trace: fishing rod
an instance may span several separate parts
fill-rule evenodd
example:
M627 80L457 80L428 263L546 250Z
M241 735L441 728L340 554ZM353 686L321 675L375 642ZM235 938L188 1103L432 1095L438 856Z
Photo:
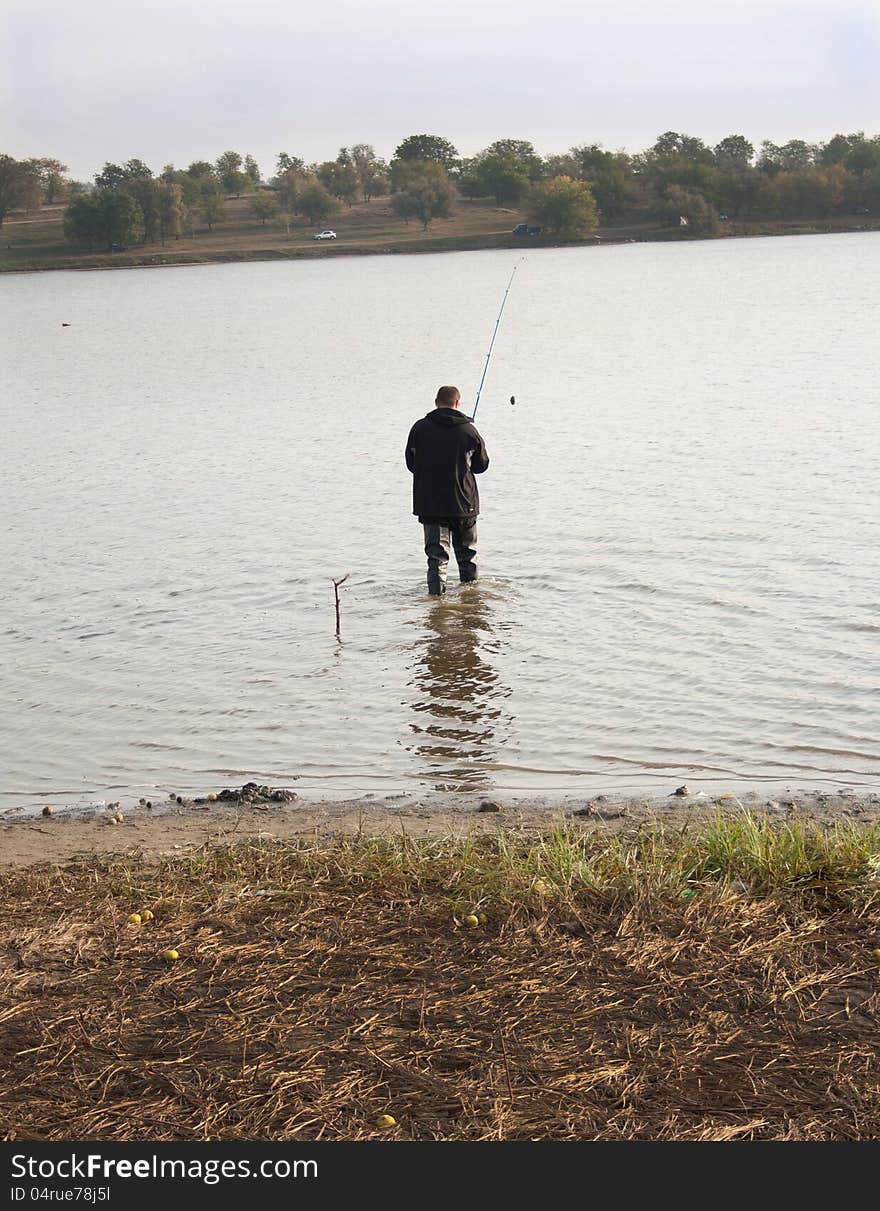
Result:
M493 349L503 312L512 284L515 274L520 262L519 260L514 267L507 285L495 325L487 354L471 420L475 418ZM513 405L516 397L511 396L509 402Z

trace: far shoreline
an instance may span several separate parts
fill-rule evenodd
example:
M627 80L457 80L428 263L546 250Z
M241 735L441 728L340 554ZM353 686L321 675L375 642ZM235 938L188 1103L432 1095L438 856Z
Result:
M648 228L614 229L613 233L603 234L601 230L590 236L569 240L549 237L515 239L511 236L444 236L430 233L401 243L391 242L383 245L345 242L333 245L230 249L221 253L175 253L166 251L137 254L108 253L59 258L35 264L4 265L0 259L0 275L33 274L53 272L86 272L127 269L152 269L214 265L322 260L327 258L424 255L453 252L513 251L521 254L537 250L568 248L597 248L646 243L690 243L769 238L783 236L809 236L878 233L880 222L853 224L828 222L808 224L775 222L730 224L729 229L715 234L698 235L672 228Z

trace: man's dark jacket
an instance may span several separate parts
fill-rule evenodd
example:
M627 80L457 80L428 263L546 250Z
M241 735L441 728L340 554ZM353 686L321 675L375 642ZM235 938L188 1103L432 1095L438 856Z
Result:
M405 453L406 465L413 474L413 511L423 523L455 518L478 516L479 511L479 494L474 476L488 469L489 457L482 438L468 417L456 409L448 407L437 407L413 425L408 438Z

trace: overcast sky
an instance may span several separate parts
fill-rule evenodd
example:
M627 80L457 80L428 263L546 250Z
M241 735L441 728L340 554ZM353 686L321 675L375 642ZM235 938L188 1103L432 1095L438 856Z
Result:
M89 179L105 162L140 157L154 170L215 157L229 148L252 154L268 177L281 150L310 161L334 158L340 146L365 141L387 158L408 134L427 132L448 138L464 156L474 154L499 137L525 138L543 155L586 142L639 151L668 129L696 135L712 145L727 134L742 133L752 141L827 140L837 131L880 134L880 0L483 0L336 0L331 4L287 0L0 0L0 151L19 157L50 155L62 159L76 178Z

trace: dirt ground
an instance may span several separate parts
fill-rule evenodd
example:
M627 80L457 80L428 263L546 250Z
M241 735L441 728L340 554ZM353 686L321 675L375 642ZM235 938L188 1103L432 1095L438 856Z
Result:
M203 850L176 860L86 858L61 867L0 868L0 1137L7 1140L180 1141L217 1140L866 1140L880 1137L880 1075L876 1048L880 995L876 892L816 873L811 885L762 893L726 879L663 892L652 866L629 887L548 883L530 846L495 848L488 838L478 846L375 843L349 847L259 844ZM171 848L221 835L217 821L190 835L184 814L141 825L59 822L56 837L148 839ZM310 815L300 821L334 828L342 819ZM242 818L236 836L260 822Z

